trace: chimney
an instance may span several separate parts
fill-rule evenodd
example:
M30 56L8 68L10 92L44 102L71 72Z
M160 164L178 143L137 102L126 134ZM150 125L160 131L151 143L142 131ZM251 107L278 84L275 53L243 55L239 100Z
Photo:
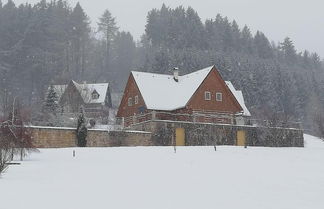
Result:
M85 90L87 90L87 87L86 89L87 85L87 82L85 81L83 81L82 89Z
M179 68L175 67L173 69L173 77L176 82L180 81L179 80L178 76L179 78Z

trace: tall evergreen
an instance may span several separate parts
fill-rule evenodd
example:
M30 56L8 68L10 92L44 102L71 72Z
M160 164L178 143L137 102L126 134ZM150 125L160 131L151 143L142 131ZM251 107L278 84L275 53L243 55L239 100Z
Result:
M114 38L118 28L116 25L116 23L115 19L111 14L107 8L99 19L98 26L98 31L102 33L103 34L106 48L105 51L105 66L104 66L106 71L109 70L110 52L110 47L111 43Z
M281 50L287 62L292 63L294 63L296 60L296 51L293 43L290 39L289 37L286 37L282 43L280 43L279 49Z
M90 28L89 27L89 20L79 3L77 3L71 14L70 20L71 22L72 47L72 58L73 68L72 72L76 74L78 79L80 80L84 79L84 74L86 67L86 46L89 39Z

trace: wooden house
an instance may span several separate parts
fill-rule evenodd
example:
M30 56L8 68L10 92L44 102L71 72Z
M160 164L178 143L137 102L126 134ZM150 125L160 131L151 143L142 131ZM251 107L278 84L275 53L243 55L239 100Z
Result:
M62 113L66 113L67 114L72 113L76 113L80 112L81 107L84 109L86 116L92 118L104 116L105 117L109 115L109 110L112 106L110 90L108 83L102 83L88 84L86 83L80 84L72 80L66 85L53 85L54 89L58 98L58 103L61 108Z
M178 69L174 69L173 75L169 75L141 72L131 72L118 110L117 117L121 119L126 127L133 123L152 119L169 120L216 123L239 124L244 124L245 118L251 116L249 111L246 107L242 92L235 89L232 83L228 81L224 81L214 65L213 66L188 74L180 76Z

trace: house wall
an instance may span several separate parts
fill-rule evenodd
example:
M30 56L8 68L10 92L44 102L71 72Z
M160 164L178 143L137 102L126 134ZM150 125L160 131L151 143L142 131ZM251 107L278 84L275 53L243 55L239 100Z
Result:
M225 112L236 113L242 111L242 109L237 101L216 69L213 69L209 74L195 93L188 103L187 108L193 110L207 111L220 112ZM205 91L211 92L211 100L205 100ZM216 101L216 92L222 93L222 101Z
M135 114L139 114L139 108L143 107L142 108L146 111L146 106L143 98L138 88L134 78L132 74L131 74L126 85L122 99L117 113L117 117L127 117L132 116ZM128 98L132 97L133 104L132 106L128 106ZM138 104L135 104L135 96L138 95L139 101L138 99Z

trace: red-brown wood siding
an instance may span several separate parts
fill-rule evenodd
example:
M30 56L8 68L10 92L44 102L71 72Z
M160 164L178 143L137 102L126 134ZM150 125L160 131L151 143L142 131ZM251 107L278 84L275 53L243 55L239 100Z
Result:
M222 78L216 69L217 68L213 68L197 90L189 101L186 107L189 110L209 111L216 112L223 112L236 113L242 111L241 107L234 96L231 92ZM216 92L222 93L222 101L216 101ZM211 93L211 100L205 100L205 92L208 91Z
M122 99L117 113L117 117L127 117L132 116L135 114L139 114L139 108L143 108L145 112L146 110L146 106L143 98L138 88L134 78L132 74L130 74L129 78L126 85ZM129 98L131 97L133 102L132 106L128 106L128 98ZM138 95L138 104L135 104L135 96Z

